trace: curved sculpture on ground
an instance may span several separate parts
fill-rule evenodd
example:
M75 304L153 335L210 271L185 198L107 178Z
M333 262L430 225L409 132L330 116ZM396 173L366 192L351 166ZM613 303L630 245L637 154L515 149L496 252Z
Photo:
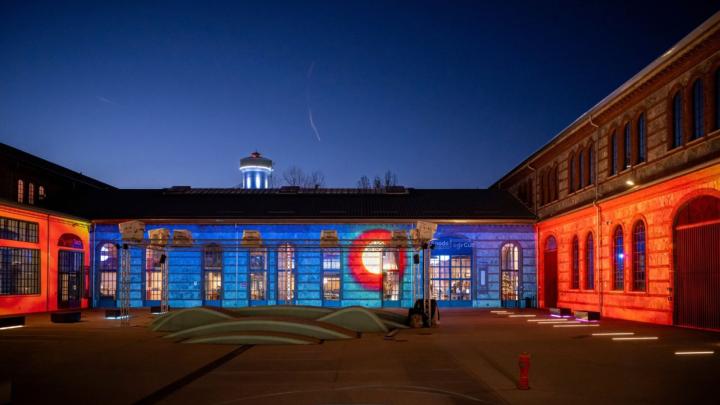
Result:
M165 336L170 339L186 339L213 334L225 334L234 332L249 331L263 331L289 333L326 340L345 339L356 338L359 334L354 331L328 323L305 319L272 317L245 317L239 319L199 326L179 331Z
M372 333L386 333L391 329L406 328L404 315L377 309L370 310L363 307L349 307L338 309L304 306L285 306L269 306L234 309L207 307L190 308L168 313L157 318L149 325L153 331L171 332L164 337L186 343L243 344L316 344L326 340L350 339L359 337L361 332Z
M389 329L381 319L374 313L363 307L354 306L340 309L317 320L360 332L379 332L386 333Z

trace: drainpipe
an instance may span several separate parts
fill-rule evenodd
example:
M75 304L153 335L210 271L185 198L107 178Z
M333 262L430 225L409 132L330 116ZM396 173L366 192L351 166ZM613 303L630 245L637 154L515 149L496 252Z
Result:
M595 268L597 272L597 279L594 281L599 282L598 288L600 296L599 297L599 312L602 317L604 300L604 285L602 275L602 262L599 258L602 251L601 247L602 245L602 222L602 213L600 205L598 203L600 197L599 190L599 126L593 122L592 115L589 115L589 122L596 130L593 136L595 149L594 154L594 158L595 162L594 167L594 180L595 196L593 201L593 205L596 210L596 233L597 237L595 242L597 247L594 254Z

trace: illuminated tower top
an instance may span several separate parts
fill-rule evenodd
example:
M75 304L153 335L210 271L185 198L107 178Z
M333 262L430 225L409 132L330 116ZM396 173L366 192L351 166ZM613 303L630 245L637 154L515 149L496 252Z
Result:
M265 189L269 188L269 179L273 169L273 164L272 160L262 157L260 153L255 151L248 157L240 159L240 165L239 170L241 171L242 179L242 187L245 189Z

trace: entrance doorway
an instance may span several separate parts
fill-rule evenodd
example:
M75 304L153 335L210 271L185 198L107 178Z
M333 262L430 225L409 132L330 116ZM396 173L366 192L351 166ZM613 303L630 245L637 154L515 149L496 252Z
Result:
M544 250L544 259L543 263L544 277L544 281L543 285L544 291L544 306L547 308L556 307L558 298L557 253L557 244L556 240L552 235L546 239Z
M83 276L83 252L60 250L58 253L58 308L79 308L81 305L81 299Z
M681 326L720 330L720 253L720 199L712 196L702 196L692 200L680 209L675 219L674 232L674 324Z

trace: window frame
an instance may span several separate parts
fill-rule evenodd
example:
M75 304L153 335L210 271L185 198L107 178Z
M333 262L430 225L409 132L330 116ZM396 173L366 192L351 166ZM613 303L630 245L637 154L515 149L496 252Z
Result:
M499 265L500 275L500 299L503 301L518 301L522 298L523 288L522 290L523 276L523 250L521 245L516 241L504 241L500 247L500 261ZM517 284L515 292L516 299L508 299L504 298L503 280L504 273L515 273L515 279ZM509 258L506 252L506 247L514 257L515 266L508 266L508 262Z
M99 299L105 299L116 300L118 291L119 269L120 260L119 249L115 243L109 241L105 241L98 244L97 253L98 251L98 259L97 263L98 269L98 291ZM108 249L108 253L104 253L102 249L109 245L113 249ZM103 294L104 291L112 291L112 294ZM103 260L103 256L107 254L108 255L107 259Z
M297 281L296 268L296 258L294 245L288 242L285 242L278 245L277 252L277 267L276 271L277 281L277 300L285 302L293 302L297 297L296 285ZM291 286L291 290L285 290L281 289L281 285L283 282L288 283L286 277L291 276L289 283Z
M625 289L624 285L625 281L625 260L626 258L624 246L625 239L622 225L617 225L614 229L612 236L611 252L613 268L612 279L612 291L616 291L623 292Z
M595 254L594 237L592 232L588 232L585 239L585 250L584 254L585 266L584 265L585 275L584 286L586 290L595 290Z
M571 273L570 288L574 290L580 290L580 255L579 240L577 236L578 235L574 235L571 244Z
M221 245L214 243L204 244L202 251L202 261L203 301L219 301L223 299L224 293L224 282L223 278L224 258L224 252ZM210 289L209 286L219 284L219 288Z
M331 247L329 248L322 248L321 253L321 268L322 272L321 287L321 298L323 302L341 302L343 298L342 267L342 250L338 247ZM336 278L337 280L337 293L333 293L332 289L328 290L327 285L331 283L327 281L332 280L333 285Z
M683 122L684 116L684 107L683 92L682 88L676 88L671 94L669 108L669 112L668 116L670 117L668 129L670 129L668 132L669 136L668 145L670 150L680 147L684 145L684 134L685 130Z
M690 115L688 136L687 143L701 138L706 134L705 127L705 109L706 105L705 94L705 80L701 77L695 77L688 88L689 94L689 113Z
M639 219L633 224L632 233L632 281L631 290L635 292L647 292L647 286L648 282L647 275L647 228L643 220ZM639 228L641 228L642 241L638 239Z
M638 114L635 127L636 131L635 138L636 145L634 157L634 163L639 164L647 162L647 122L646 115L644 111L643 111Z
M0 277L3 281L0 290L0 297L25 296L38 296L42 293L41 282L41 253L40 249L6 246L0 246ZM14 287L4 291L6 285ZM18 259L30 259L27 261L22 261ZM26 289L22 293L20 289Z

